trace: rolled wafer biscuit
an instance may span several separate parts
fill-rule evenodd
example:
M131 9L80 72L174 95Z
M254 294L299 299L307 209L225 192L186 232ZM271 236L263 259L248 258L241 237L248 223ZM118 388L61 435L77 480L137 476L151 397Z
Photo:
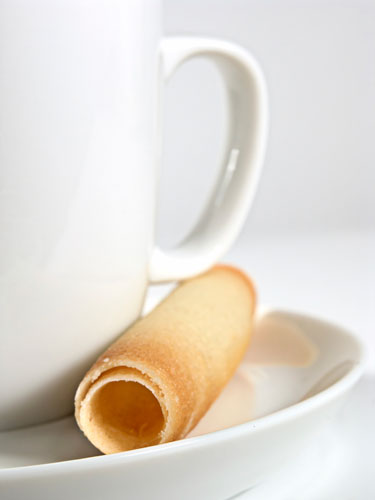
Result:
M252 328L255 303L255 293L252 283L244 273L230 266L216 266L206 273L182 283L149 314L135 323L100 357L87 373L78 388L75 401L76 410L75 415L79 426L90 441L104 453L114 453L176 440L184 437L191 431L206 412L229 380L240 362L248 345Z

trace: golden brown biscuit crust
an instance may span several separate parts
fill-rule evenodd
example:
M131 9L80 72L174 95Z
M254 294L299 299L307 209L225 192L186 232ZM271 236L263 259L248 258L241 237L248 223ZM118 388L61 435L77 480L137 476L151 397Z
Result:
M174 440L184 437L201 419L235 371L247 348L251 333L256 300L254 287L250 279L240 270L232 266L218 265L205 273L181 283L149 314L138 321L101 355L82 380L76 395L76 418L79 426L93 444L106 454ZM145 413L137 406L137 401L144 401ZM128 415L135 415L132 423ZM147 417L152 414L154 422Z

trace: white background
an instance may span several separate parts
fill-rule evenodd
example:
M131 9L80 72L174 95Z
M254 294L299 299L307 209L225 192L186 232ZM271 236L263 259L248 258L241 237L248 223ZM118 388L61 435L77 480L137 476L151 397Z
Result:
M165 29L168 34L200 34L231 39L252 51L262 65L268 83L271 113L271 124L267 157L258 196L243 233L251 239L263 234L326 231L375 227L375 1L356 0L165 0ZM183 67L169 84L166 103L164 165L161 191L159 239L166 244L173 243L183 235L196 216L218 166L225 127L224 93L215 69L206 61L194 61Z
M269 489L245 494L244 499L293 500L304 498L311 500L346 500L375 498L375 483L372 472L375 431L371 422L375 422L375 171L375 0L165 0L165 26L167 34L197 34L231 39L252 51L262 65L267 80L270 99L271 125L265 166L256 200L240 237L226 259L246 269L256 282L261 302L318 315L346 326L363 339L368 355L367 373L347 403L335 426L318 446L315 461L307 454L298 461L306 465L296 469L292 463L286 482L283 475ZM182 67L168 86L165 115L164 160L160 190L158 222L158 239L165 247L177 243L195 220L217 170L226 126L225 102L223 88L214 68L204 61L194 61Z

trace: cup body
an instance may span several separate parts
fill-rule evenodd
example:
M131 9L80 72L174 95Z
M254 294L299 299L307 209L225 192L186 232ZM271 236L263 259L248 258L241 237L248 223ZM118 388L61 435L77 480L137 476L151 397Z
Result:
M161 4L156 0L0 0L0 376L0 429L12 428L60 417L72 411L74 393L80 378L99 353L139 315L148 282L148 267L153 237L156 166L158 157L159 48L161 36Z

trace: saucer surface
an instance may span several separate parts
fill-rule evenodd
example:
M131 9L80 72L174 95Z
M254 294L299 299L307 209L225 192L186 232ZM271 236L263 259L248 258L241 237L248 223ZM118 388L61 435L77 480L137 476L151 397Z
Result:
M26 497L31 500L48 498L63 499L70 497L94 500L103 498L110 490L112 499L135 498L141 500L151 498L176 499L225 499L258 484L277 471L281 464L295 459L299 451L313 442L324 425L332 421L343 397L359 378L363 370L363 355L361 346L356 338L342 328L318 319L295 313L268 310L260 316L253 346L249 351L231 383L206 416L188 438L180 441L113 455L103 456L85 439L78 429L72 417L38 426L0 433L0 497L5 500ZM284 359L277 358L272 346L277 332L290 340L280 344L279 353L284 346ZM260 329L267 325L267 333L273 341L268 343L261 342ZM299 348L293 349L299 341Z

